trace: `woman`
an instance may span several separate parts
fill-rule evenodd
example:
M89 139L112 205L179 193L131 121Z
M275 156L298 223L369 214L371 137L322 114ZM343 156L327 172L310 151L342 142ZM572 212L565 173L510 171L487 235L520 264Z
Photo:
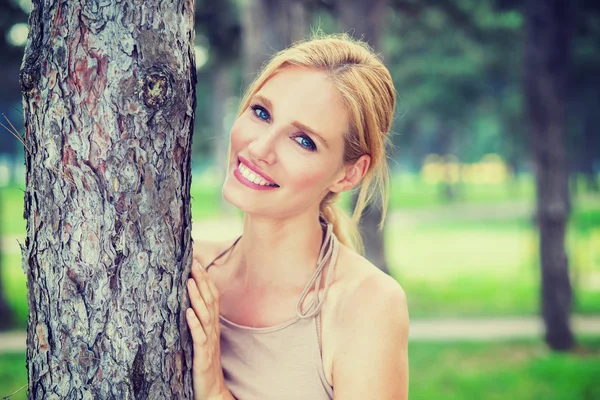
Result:
M299 43L277 54L264 68L248 89L231 132L229 165L223 188L223 197L244 212L243 235L231 243L198 243L194 245L194 266L188 289L192 305L187 314L187 321L194 341L194 395L196 399L333 399L391 399L406 399L408 390L407 342L408 316L405 295L399 285L356 252L360 245L355 222L376 187L386 199L387 177L385 146L395 107L395 92L389 72L365 44L343 35L325 37ZM359 186L360 190L353 220L346 218L334 203L340 193Z

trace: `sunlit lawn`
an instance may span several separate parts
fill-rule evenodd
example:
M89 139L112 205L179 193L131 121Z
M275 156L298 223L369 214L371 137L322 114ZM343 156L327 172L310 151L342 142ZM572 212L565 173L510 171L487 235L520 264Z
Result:
M417 317L452 316L509 315L536 314L539 308L539 264L537 235L529 222L522 219L510 221L441 222L406 228L395 226L388 227L386 245L391 271L407 292L412 315ZM600 223L594 229L589 223L591 219L600 220L600 208L594 211L575 211L567 241L572 283L575 289L574 312L583 314L600 313Z
M410 400L470 400L474 399L497 400L511 399L526 400L542 399L549 400L591 400L600 398L600 386L597 381L600 374L600 338L582 338L578 347L571 353L551 353L540 341L488 342L484 343L462 342L445 343L412 341L409 345L410 387ZM0 396L8 395L26 383L25 352L10 354L0 354ZM25 389L11 399L25 399Z
M495 185L484 188L473 185L464 187L465 202L472 205L458 212L451 206L439 205L438 187L424 184L417 179L405 176L394 181L391 201L392 207L385 238L388 263L392 274L401 284L407 292L411 317L521 315L536 314L538 309L539 277L537 236L531 224L528 199L532 192L531 182L523 178L511 186ZM575 199L567 242L573 284L576 290L574 313L600 314L600 197L587 196ZM3 255L3 279L5 296L13 307L22 326L26 323L27 308L25 278L21 268L18 247L13 243L11 251ZM13 238L24 237L25 222L22 218L22 191L15 186L3 191L2 229L0 234ZM199 178L192 189L192 211L194 222L219 215L219 187L208 180L203 184ZM476 210L483 204L500 204L502 214L488 215ZM517 193L510 202L508 193Z
M528 341L477 343L462 342L450 343L414 342L409 345L410 373L410 400L445 399L451 400L469 399L501 400L510 399L527 400L531 399L560 400L591 400L600 398L600 386L597 381L600 374L600 338L581 340L581 346L571 354L550 353L541 342Z

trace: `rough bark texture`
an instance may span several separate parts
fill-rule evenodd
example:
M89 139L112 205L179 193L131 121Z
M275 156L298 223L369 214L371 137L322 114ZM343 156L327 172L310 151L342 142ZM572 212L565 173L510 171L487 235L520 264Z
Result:
M191 373L192 348L183 312L189 303L185 286L191 262L190 163L195 104L194 13L193 1L107 1L85 0L57 1L36 1L30 19L30 33L21 70L26 146L26 186L24 216L27 220L27 238L22 248L23 268L27 276L29 312L27 343L29 399L65 399L192 398Z
M549 2L529 0L526 11L527 30L526 65L526 97L536 175L537 203L537 218L540 234L542 313L546 328L546 341L552 349L563 350L572 347L574 340L569 323L572 301L572 291L569 279L568 264L564 240L569 211L568 173L565 142L566 130L566 107L571 40L573 25L573 3L568 0L558 0Z
M305 2L301 0L258 0L254 1L245 1L242 16L244 71L244 82L247 84L251 82L264 62L277 52L283 49L293 42L304 38L308 29L308 13Z
M342 29L352 35L369 43L377 52L381 53L380 40L385 18L385 10L387 6L387 0L378 0L368 1L364 0L354 1L351 5L341 0L337 0L336 6L340 19ZM365 208L359 224L359 228L364 242L366 258L383 271L389 274L389 270L386 262L384 244L383 232L379 230L379 223L382 217L382 207L378 204L374 204ZM357 193L352 200L354 205L357 200ZM375 198L376 202L380 202L380 198Z

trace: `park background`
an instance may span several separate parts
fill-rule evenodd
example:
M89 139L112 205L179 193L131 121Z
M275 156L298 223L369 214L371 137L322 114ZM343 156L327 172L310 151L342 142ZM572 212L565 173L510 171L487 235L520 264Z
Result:
M365 1L229 0L216 2L196 1L197 110L193 143L192 214L195 239L235 237L242 217L220 199L228 134L245 84L269 55L318 29L326 33L346 32L368 40L381 55L392 74L399 97L392 138L390 210L383 236L386 259L381 263L406 291L413 327L410 348L410 399L503 399L600 399L600 139L599 135L600 7L592 1L577 1L570 45L568 96L563 98L567 113L564 149L567 159L571 208L565 244L573 293L572 312L576 344L567 351L555 352L545 343L540 308L540 276L539 235L535 220L535 180L532 154L536 140L530 133L525 92L527 76L525 2L504 0ZM27 321L27 297L19 244L24 241L23 196L25 172L23 146L12 131L24 132L19 72L28 30L27 17L33 6L29 0L4 0L0 5L0 45L2 50L0 93L0 178L0 324L6 332L0 350L0 395L7 396L27 382L24 347L8 345L8 337L24 337ZM25 398L24 390L11 398Z

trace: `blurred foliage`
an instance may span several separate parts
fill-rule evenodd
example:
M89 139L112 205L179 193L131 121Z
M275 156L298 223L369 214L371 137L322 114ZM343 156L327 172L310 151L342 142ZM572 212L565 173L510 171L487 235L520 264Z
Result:
M435 0L424 2L413 0L390 0L386 17L380 51L394 79L400 101L393 129L394 156L396 168L418 169L427 154L453 154L462 162L476 162L486 153L498 153L517 172L528 169L526 123L523 110L523 48L524 26L521 0ZM242 2L238 0L214 2L199 0L196 4L196 44L206 50L209 60L198 70L197 117L194 151L204 162L211 163L215 137L227 133L226 128L232 121L232 115L225 115L224 132L216 132L212 122L213 114L211 77L222 64L228 64L233 89L229 96L228 112L235 112L236 100L242 94ZM600 142L598 132L600 113L595 112L600 103L600 8L594 0L578 1L578 20L573 49L573 67L570 106L569 150L572 171L598 171L600 162ZM22 127L21 116L11 108L20 108L20 97L17 72L23 50L7 43L7 33L15 22L25 22L28 0L8 0L0 4L0 49L3 55L3 68L14 77L11 86L6 86L0 101L2 112L9 112L18 128ZM310 22L312 30L319 29L326 33L340 31L334 1L307 0L302 3L311 15ZM18 147L14 139L0 128L1 152L14 152ZM270 3L263 0L261 4L268 8Z

